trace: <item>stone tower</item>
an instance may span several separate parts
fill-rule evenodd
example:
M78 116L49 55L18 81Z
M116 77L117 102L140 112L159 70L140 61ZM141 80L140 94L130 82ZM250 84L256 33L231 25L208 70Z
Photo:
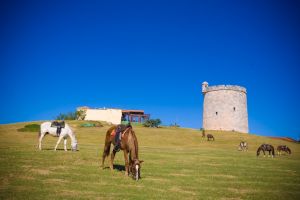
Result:
M206 130L219 130L234 131L246 133L249 131L248 126L247 100L246 89L243 87L231 85L226 85L208 86L208 82L202 82L202 92L204 96L203 111L203 128Z

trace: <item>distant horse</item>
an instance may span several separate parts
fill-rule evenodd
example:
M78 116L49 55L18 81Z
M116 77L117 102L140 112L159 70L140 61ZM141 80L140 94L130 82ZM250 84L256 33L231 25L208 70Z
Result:
M260 151L263 151L264 155L265 158L265 151L268 151L269 152L269 156L270 156L272 152L272 157L276 156L275 155L274 151L274 147L272 145L268 144L262 144L257 150L257 156L261 155L260 154Z
M208 141L213 140L214 141L215 140L213 135L211 134L207 134L207 139Z
M248 146L247 142L243 141L241 141L238 148L239 151L247 151L248 150Z
M205 135L205 130L202 130L202 138L205 138L206 134Z
M141 175L140 172L142 160L139 160L138 153L138 143L136 135L131 126L130 126L123 131L121 139L121 151L122 149L124 153L125 165L125 175L127 176L131 174L134 179L136 180L140 179ZM115 132L116 126L111 126L113 127L109 128L106 134L105 140L105 144L103 153L102 158L102 167L104 170L104 162L106 157L109 156L110 152L111 143L115 144L116 146L115 139ZM111 154L110 169L113 170L113 163L116 152L116 151L113 150Z
M290 154L291 154L291 152L290 148L285 145L280 145L277 147L277 151L278 155L281 155L282 153L282 151L287 153Z
M71 139L71 147L72 151L77 151L77 141L74 133L68 124L65 124L64 128L61 128L58 140L54 148L55 152L56 151L58 144L62 141L60 140L64 139L64 150L67 151L67 146L66 148L67 140L68 135ZM57 128L51 126L51 122L45 122L40 125L39 140L38 147L41 151L42 149L42 141L45 135L49 134L50 135L58 137L57 136Z

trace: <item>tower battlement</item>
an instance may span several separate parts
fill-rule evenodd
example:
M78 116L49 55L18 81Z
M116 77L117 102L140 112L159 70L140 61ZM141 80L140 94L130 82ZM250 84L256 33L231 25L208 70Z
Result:
M208 85L207 83L207 87L202 88L202 93L205 93L213 91L224 90L231 90L241 92L247 93L246 88L240 86L234 85L220 85L212 86L208 86Z

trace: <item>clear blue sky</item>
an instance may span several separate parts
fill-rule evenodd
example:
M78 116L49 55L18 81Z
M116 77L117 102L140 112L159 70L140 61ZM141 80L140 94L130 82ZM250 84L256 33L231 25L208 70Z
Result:
M185 127L200 128L202 124L202 109L203 97L201 93L201 82L208 81L210 85L225 84L240 85L246 87L248 92L248 107L250 131L255 134L292 137L296 139L300 138L300 83L299 79L300 61L300 1L186 1L59 1L0 1L0 33L1 107L0 124L45 119L52 119L60 113L72 111L78 106L125 108L126 109L143 109L154 118L159 118L167 125L176 122Z

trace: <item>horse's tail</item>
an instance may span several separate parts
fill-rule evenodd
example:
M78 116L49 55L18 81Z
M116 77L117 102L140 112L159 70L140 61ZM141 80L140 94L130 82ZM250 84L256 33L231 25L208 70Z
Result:
M275 153L274 148L271 144L270 147L271 145L272 155L275 156Z
M111 139L111 135L112 131L116 128L116 126L112 126L111 129L110 127L106 133L105 139L105 143L103 152L102 157L102 167L104 170L104 165L105 159L108 155L109 156L110 153L111 141L112 143Z
M109 142L105 142L104 150L103 153L102 157L104 158L108 156L109 156L110 152L111 143Z
M110 135L111 135L112 130L111 128L107 131L105 139L105 144L103 154L104 157L109 156L110 152L111 143L110 139Z

